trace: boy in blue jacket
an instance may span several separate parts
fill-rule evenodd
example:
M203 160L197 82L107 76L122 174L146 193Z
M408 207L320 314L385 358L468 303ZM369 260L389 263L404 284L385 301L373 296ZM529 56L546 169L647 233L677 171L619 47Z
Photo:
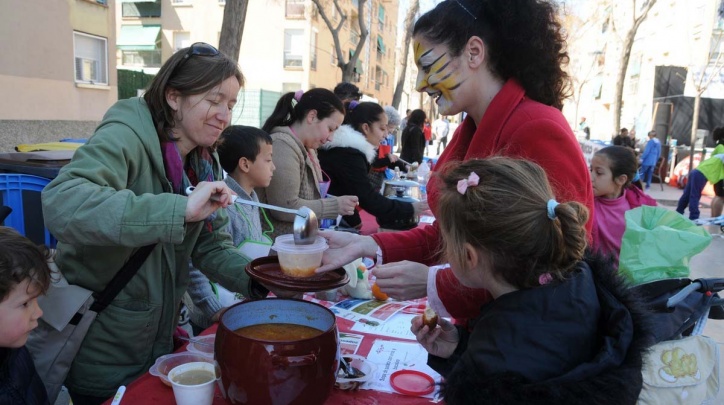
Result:
M650 187L654 169L661 154L661 144L659 140L656 136L656 131L652 130L648 134L649 141L646 144L644 152L641 157L641 169L644 180L646 184L645 188L647 191Z
M38 246L9 227L0 226L0 404L12 404L23 405L48 404L47 392L35 369L31 356L25 345L29 334L38 324L38 320L42 315L42 311L38 305L37 298L47 290L50 283L50 270L47 263L49 255L45 248Z

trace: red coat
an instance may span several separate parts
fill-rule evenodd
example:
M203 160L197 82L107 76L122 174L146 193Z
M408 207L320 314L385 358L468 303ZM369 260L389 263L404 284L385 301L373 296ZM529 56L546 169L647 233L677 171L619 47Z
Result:
M499 155L526 158L542 166L549 178L558 201L562 202L574 200L585 204L591 213L586 227L590 234L592 223L594 198L588 170L581 150L569 125L559 110L526 98L524 89L514 80L508 80L487 109L478 128L469 116L458 128L450 143L438 160L436 167L442 167L446 162ZM439 264L440 233L436 223L431 226L422 227L403 232L374 234L373 238L382 249L385 262L411 260L429 265ZM450 269L437 271L436 282L438 296L452 317L459 319L468 319L476 316L482 304L492 298L486 290L472 290L460 285ZM432 212L436 213L438 192L433 177L427 186L428 202Z

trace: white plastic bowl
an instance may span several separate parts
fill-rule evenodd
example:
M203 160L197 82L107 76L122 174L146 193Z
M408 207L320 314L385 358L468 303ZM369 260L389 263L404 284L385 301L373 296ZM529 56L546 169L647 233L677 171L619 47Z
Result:
M303 278L310 277L315 275L315 270L321 265L323 253L328 247L326 241L323 237L318 236L314 243L309 245L296 245L292 234L278 236L272 248L277 252L281 269L284 274L291 277Z
M348 378L343 376L343 372L339 371L336 380L336 387L343 390L351 390L358 389L363 384L373 378L377 369L376 365L371 362L362 356L353 354L343 354L342 356L350 360L350 365L360 370L365 374L363 377L355 378Z
M200 336L191 338L192 341L188 343L187 348L186 346L187 351L198 354L213 358L214 352L215 334Z
M168 373L174 368L180 365L193 362L206 362L214 364L214 359L205 355L189 352L181 352L160 356L154 363L149 370L150 374L160 378L164 384L171 387L171 382L168 377Z

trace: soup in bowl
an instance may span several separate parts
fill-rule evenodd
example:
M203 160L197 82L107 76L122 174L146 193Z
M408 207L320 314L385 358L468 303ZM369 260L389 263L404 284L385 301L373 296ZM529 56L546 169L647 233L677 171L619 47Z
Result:
M323 306L302 300L272 298L260 300L243 302L230 307L221 318L215 340L215 357L221 370L222 394L231 404L248 404L303 405L324 403L334 385L339 358L339 343L334 313Z

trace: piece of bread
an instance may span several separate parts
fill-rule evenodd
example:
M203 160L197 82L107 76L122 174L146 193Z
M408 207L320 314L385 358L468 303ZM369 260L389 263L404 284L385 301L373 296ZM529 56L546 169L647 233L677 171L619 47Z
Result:
M422 317L422 319L423 325L427 325L431 331L433 329L437 326L438 320L438 316L432 308L428 307L424 310Z

